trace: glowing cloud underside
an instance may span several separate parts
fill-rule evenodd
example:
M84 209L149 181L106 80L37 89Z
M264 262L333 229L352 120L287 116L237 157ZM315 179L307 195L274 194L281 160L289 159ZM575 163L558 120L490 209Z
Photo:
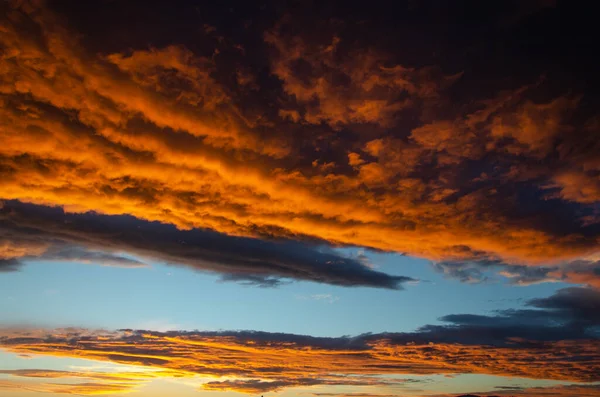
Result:
M172 224L182 229L203 228L233 236L278 237L373 247L432 259L446 264L469 261L477 266L550 265L537 280L560 280L598 285L596 261L587 259L596 251L599 232L594 206L600 196L597 118L575 119L581 97L573 94L532 101L542 82L499 92L461 107L451 115L448 90L461 82L462 73L447 75L435 67L415 68L391 63L391 56L378 50L347 49L333 30L318 39L289 34L293 19L283 18L262 37L270 75L279 82L278 90L261 86L260 78L244 65L244 53L241 49L228 68L237 70L237 79L228 83L219 78L220 58L196 54L182 45L135 49L121 53L90 52L63 20L43 6L22 2L21 6L2 4L0 76L1 109L0 198L60 207L69 212L92 211ZM266 91L285 97L277 109L259 107ZM407 129L404 115L420 122ZM524 196L533 203L521 205Z

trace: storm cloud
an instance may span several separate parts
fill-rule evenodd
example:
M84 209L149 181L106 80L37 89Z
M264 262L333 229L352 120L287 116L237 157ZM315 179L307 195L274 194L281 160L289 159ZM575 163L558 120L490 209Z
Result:
M125 267L142 267L147 265L143 260L123 256L119 253L123 252L140 257L188 267L193 269L221 274L223 281L233 281L251 285L276 286L287 280L304 280L344 286L363 286L400 289L403 282L415 281L409 277L393 276L371 269L358 260L341 256L333 252L330 247L290 240L264 240L253 238L231 236L207 230L181 230L171 225L144 221L128 216L108 216L91 213L77 214L66 213L60 208L39 206L11 201L4 202L0 212L0 240L4 259L0 266L5 271L17 269L20 261L34 260L92 262L105 265Z

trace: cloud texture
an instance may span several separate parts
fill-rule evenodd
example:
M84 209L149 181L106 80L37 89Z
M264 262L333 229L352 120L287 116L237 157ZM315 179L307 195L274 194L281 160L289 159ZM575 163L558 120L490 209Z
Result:
M254 238L236 237L207 230L179 230L171 225L147 222L128 216L105 216L92 213L76 214L65 213L62 209L11 202L5 202L0 210L0 241L2 245L0 269L16 271L20 262L30 260L54 260L98 263L105 265L125 267L146 267L145 261L124 256L119 253L186 266L198 270L222 274L222 281L232 281L267 287L277 286L286 280L304 280L344 286L364 286L397 289L405 282L414 280L408 277L388 275L370 268L358 259L346 258L317 243L305 244L291 240L266 241Z
M582 382L599 382L600 319L597 310L600 304L600 294L596 289L568 288L546 298L533 299L527 303L528 309L499 312L492 316L483 316L459 314L441 318L447 325L429 325L411 333L387 333L331 338L276 333L243 331L224 331L220 332L180 331L159 332L140 330L103 331L99 332L75 329L55 330L5 330L0 336L0 347L10 352L83 358L144 366L166 371L167 375L217 377L218 379L204 383L202 388L206 390L232 390L251 394L309 385L386 386L402 385L407 381L394 375L413 375L469 373Z
M597 265L585 259L598 251L599 224L597 202L600 197L599 122L592 109L595 103L575 90L557 91L560 82L533 72L503 87L477 85L478 74L456 65L424 63L370 42L354 33L377 27L346 22L319 14L313 19L319 35L298 28L304 23L302 8L293 19L284 14L271 15L268 20L246 25L246 33L227 37L207 23L202 30L200 44L164 40L142 44L133 32L125 37L126 48L115 48L116 39L106 43L94 29L78 35L87 14L62 16L59 4L32 1L2 3L0 76L0 137L0 198L60 207L71 213L97 212L171 224L182 230L205 229L237 237L308 239L396 251L445 263L502 263L519 268L546 265L551 269L536 281L557 280L598 285ZM386 279L366 283L394 288L400 280ZM297 277L351 285L354 281L331 281L324 275ZM258 273L296 278L294 274L269 269ZM10 244L6 249L38 250L42 247ZM15 268L14 259L2 259L1 270Z

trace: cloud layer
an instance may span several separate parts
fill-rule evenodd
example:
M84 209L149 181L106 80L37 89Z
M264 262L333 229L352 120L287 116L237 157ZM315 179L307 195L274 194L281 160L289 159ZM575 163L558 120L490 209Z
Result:
M187 41L166 36L154 44L135 42L136 34L125 35L129 48L116 48L93 29L78 37L86 12L71 18L37 1L2 3L0 77L1 125L0 198L45 205L58 205L72 213L97 212L171 224L181 229L203 228L234 236L304 238L401 252L445 263L504 263L514 266L548 265L552 269L536 281L557 280L598 285L597 265L579 262L598 251L599 228L597 202L600 197L599 122L592 111L595 101L575 90L555 90L563 81L532 73L502 87L477 84L481 76L445 61L439 65L400 56L384 43L368 42L370 30L381 32L369 23L352 25L337 18L310 15L319 35L303 30L303 9L293 18L281 14L247 27L244 34L227 37L207 22L195 47ZM1 269L14 269L15 263L3 259ZM369 282L394 287L399 280ZM423 9L408 10L418 20ZM426 54L425 48L402 54ZM505 33L504 22L493 28ZM362 39L355 32L367 32ZM488 81L502 81L497 75Z
M527 388L523 387L507 387L505 388L499 387L495 390L487 392L479 392L472 394L464 394L458 395L454 394L434 395L429 395L432 397L485 397L518 396L547 397L562 397L567 396L590 397L597 396L600 391L600 386L596 385L591 385L572 384L568 385L563 385L544 387L531 387Z
M56 330L4 331L0 337L0 346L7 351L23 354L40 354L88 359L146 366L187 376L199 375L221 378L203 384L204 390L233 390L246 393L259 393L298 386L321 385L375 385L386 386L401 385L407 381L394 375L456 374L461 373L482 374L582 382L599 382L600 319L598 313L600 294L596 289L568 288L549 297L528 301L529 309L500 312L492 316L456 314L441 318L447 325L428 325L413 333L366 334L353 337L328 338L276 333L244 331L207 332L124 330L116 332L98 332L74 329Z
M254 238L236 237L206 230L179 230L171 225L147 222L128 216L105 216L91 213L77 214L66 213L61 209L6 201L0 209L0 259L0 270L17 270L20 261L35 260L52 260L90 262L113 266L130 267L146 266L142 260L123 256L119 253L124 252L137 257L185 266L198 270L220 274L223 281L232 281L265 287L276 286L286 280L304 280L344 286L363 286L399 289L402 283L415 280L407 277L389 275L372 269L357 259L343 257L326 247L289 240L266 241Z
M65 394L82 395L96 395L128 393L134 391L145 382L158 377L175 374L158 371L140 372L129 372L73 371L34 369L19 369L15 370L0 370L0 375L10 375L9 380L0 380L0 390L4 389L8 390Z

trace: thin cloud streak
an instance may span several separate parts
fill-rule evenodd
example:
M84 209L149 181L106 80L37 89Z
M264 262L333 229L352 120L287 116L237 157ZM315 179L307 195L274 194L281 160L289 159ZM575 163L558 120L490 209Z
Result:
M178 376L175 372L158 371L138 372L123 372L71 371L36 369L18 369L14 370L0 370L0 374L11 376L6 380L0 380L0 389L12 391L23 391L64 394L83 395L125 394L137 391L144 383L162 376Z
M541 397L567 397L571 396L586 397L596 397L600 391L600 385L596 384L592 385L578 384L561 385L544 387L522 387L504 388L498 387L494 390L486 392L478 392L466 394L443 394L427 395L430 397L499 397L504 396L508 397L512 396Z

